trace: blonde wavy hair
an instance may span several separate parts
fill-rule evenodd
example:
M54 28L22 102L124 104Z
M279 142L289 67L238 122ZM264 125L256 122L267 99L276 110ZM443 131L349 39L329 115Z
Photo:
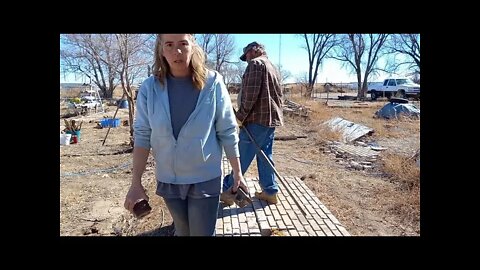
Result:
M188 34L190 38L192 45L192 55L190 64L190 68L192 72L192 81L195 88L199 90L202 90L206 83L207 71L205 54L203 50L196 42L195 38L193 34ZM156 42L155 47L155 58L153 70L153 75L158 79L163 86L165 83L166 77L170 72L170 67L166 59L161 54L163 49L162 40L162 34L157 34Z

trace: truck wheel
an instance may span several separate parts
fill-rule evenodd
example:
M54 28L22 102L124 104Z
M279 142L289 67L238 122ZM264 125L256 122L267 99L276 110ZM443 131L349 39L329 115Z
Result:
M377 95L376 91L371 91L371 100L376 100L378 96Z

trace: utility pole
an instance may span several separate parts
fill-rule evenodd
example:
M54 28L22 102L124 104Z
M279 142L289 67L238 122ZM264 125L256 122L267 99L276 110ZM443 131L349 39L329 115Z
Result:
M281 82L282 86L284 84L283 79L283 74L280 73L283 71L283 68L281 68L281 36L283 35L279 34L279 61L278 68L281 78L279 78Z
M279 35L279 68L281 65L281 39L282 35L280 33Z

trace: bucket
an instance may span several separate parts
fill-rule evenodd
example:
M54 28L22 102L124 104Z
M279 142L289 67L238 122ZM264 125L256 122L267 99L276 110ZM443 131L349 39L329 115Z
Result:
M125 109L129 107L129 105L128 100L120 100L119 104L119 108Z
M73 135L69 134L60 134L60 145L68 145L70 144L71 136Z
M76 143L80 141L81 131L82 130L78 130L76 131L66 131L66 133L71 135L71 143Z
M113 118L115 119L110 119L110 126L113 127L119 127L120 125L120 119L118 118Z
M102 127L103 128L104 128L108 127L109 123L109 119L105 118L101 120L100 123Z
M109 118L105 118L100 121L100 123L103 128L110 127L116 127L120 126L120 119L118 118L113 118L115 119Z

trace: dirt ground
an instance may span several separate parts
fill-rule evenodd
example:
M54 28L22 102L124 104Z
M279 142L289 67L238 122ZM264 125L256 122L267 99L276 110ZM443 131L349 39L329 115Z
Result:
M172 235L172 220L161 198L155 195L154 164L151 155L143 179L153 210L151 214L140 220L135 219L122 205L131 180L131 155L128 144L129 138L129 125L110 129L105 145L101 146L108 129L97 128L97 123L104 117L112 117L117 107L109 105L107 112L69 118L83 121L80 143L60 147L60 236L99 236ZM407 218L404 212L398 210L398 198L403 196L397 184L376 169L364 170L355 170L347 167L325 150L325 145L318 140L316 132L317 121L301 117L285 116L285 126L277 129L276 136L288 135L307 136L307 138L274 142L274 156L275 166L281 175L301 177L307 185L353 236L420 236L420 214ZM374 134L369 138L387 149L385 153L389 152L407 156L413 154L420 146L420 131L413 135L411 131L402 129L402 123L394 122L391 126L404 135L390 138ZM255 161L244 176L249 177L258 176ZM128 109L120 109L117 115L122 121L128 119ZM356 108L359 114L371 119L371 108L368 112ZM60 131L65 127L64 119L60 118ZM385 102L374 103L375 108L380 108ZM61 103L61 117L65 112Z

